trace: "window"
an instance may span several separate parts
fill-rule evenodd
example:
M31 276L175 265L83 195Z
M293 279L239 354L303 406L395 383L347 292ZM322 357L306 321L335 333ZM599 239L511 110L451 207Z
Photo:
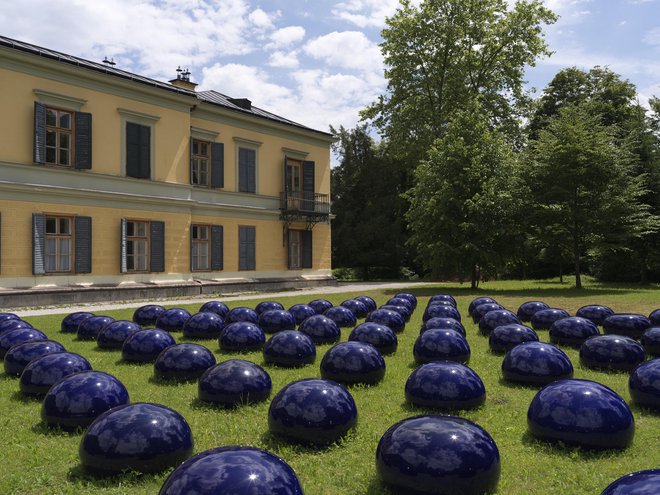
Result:
M192 185L209 186L209 166L210 144L209 142L195 139L192 140L191 163L191 181Z
M45 266L46 273L67 272L71 272L72 244L72 220L70 217L46 216L45 223L45 250L44 254Z
M238 160L239 192L256 193L256 150L247 148L239 147L238 150Z
M126 122L126 175L135 178L151 178L151 127L133 122Z
M254 226L239 226L239 270L255 270L256 264L256 230Z
M192 225L192 243L191 248L192 270L195 271L200 271L209 270L210 266L210 244L209 225Z
M73 113L68 111L47 107L46 110L46 163L55 165L70 166L71 162L73 141L72 137L73 133Z
M147 271L149 237L148 236L147 222L137 221L128 221L126 224L126 239L127 241L126 256L127 271Z
M164 258L165 254L165 224L161 221L131 220L121 219L121 252L120 267L122 273L131 272L165 272Z
M288 265L289 269L299 269L312 268L312 230L288 230Z
M71 217L62 215L33 213L33 273L37 275L63 273L92 273L92 217L80 216Z
M34 159L36 163L80 169L91 169L91 114L47 105L39 102L35 102L34 141Z

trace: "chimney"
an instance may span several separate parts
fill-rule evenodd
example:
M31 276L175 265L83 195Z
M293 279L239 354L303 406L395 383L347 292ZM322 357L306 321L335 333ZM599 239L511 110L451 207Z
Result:
M246 98L234 98L228 97L228 101L237 106L243 109L247 110L251 110L251 100L250 100Z
M177 74L176 78L169 81L169 83L176 87L187 90L191 91L195 91L196 83L190 81L190 72L188 69L182 70L180 66L176 70Z

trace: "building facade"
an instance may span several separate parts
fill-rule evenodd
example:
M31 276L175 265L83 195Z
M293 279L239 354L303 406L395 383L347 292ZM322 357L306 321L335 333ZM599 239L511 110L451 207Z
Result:
M257 280L330 280L330 147L333 135L303 126L255 107L245 98L231 98L214 91L197 91L185 73L166 83L0 36L0 100L5 116L0 125L0 288L79 287L186 284Z

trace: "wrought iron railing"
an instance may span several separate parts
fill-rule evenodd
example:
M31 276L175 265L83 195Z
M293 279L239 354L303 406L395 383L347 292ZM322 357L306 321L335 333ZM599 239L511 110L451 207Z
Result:
M330 196L327 194L304 192L291 192L285 191L280 193L280 208L283 212L303 215L330 215Z

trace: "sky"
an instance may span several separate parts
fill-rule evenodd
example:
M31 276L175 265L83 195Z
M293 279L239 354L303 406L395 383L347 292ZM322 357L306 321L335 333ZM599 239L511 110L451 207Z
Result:
M0 35L96 61L112 57L119 68L163 81L175 78L177 67L189 69L200 90L213 89L231 97L251 99L254 105L315 129L328 131L329 126L352 128L359 120L359 111L385 92L387 84L379 44L386 17L392 15L399 4L398 0L16 0L4 2L0 12ZM558 22L545 29L547 43L554 53L526 70L527 87L539 94L561 68L575 66L587 70L597 65L606 66L636 85L642 105L653 95L660 96L660 0L543 0L544 4L560 16Z

